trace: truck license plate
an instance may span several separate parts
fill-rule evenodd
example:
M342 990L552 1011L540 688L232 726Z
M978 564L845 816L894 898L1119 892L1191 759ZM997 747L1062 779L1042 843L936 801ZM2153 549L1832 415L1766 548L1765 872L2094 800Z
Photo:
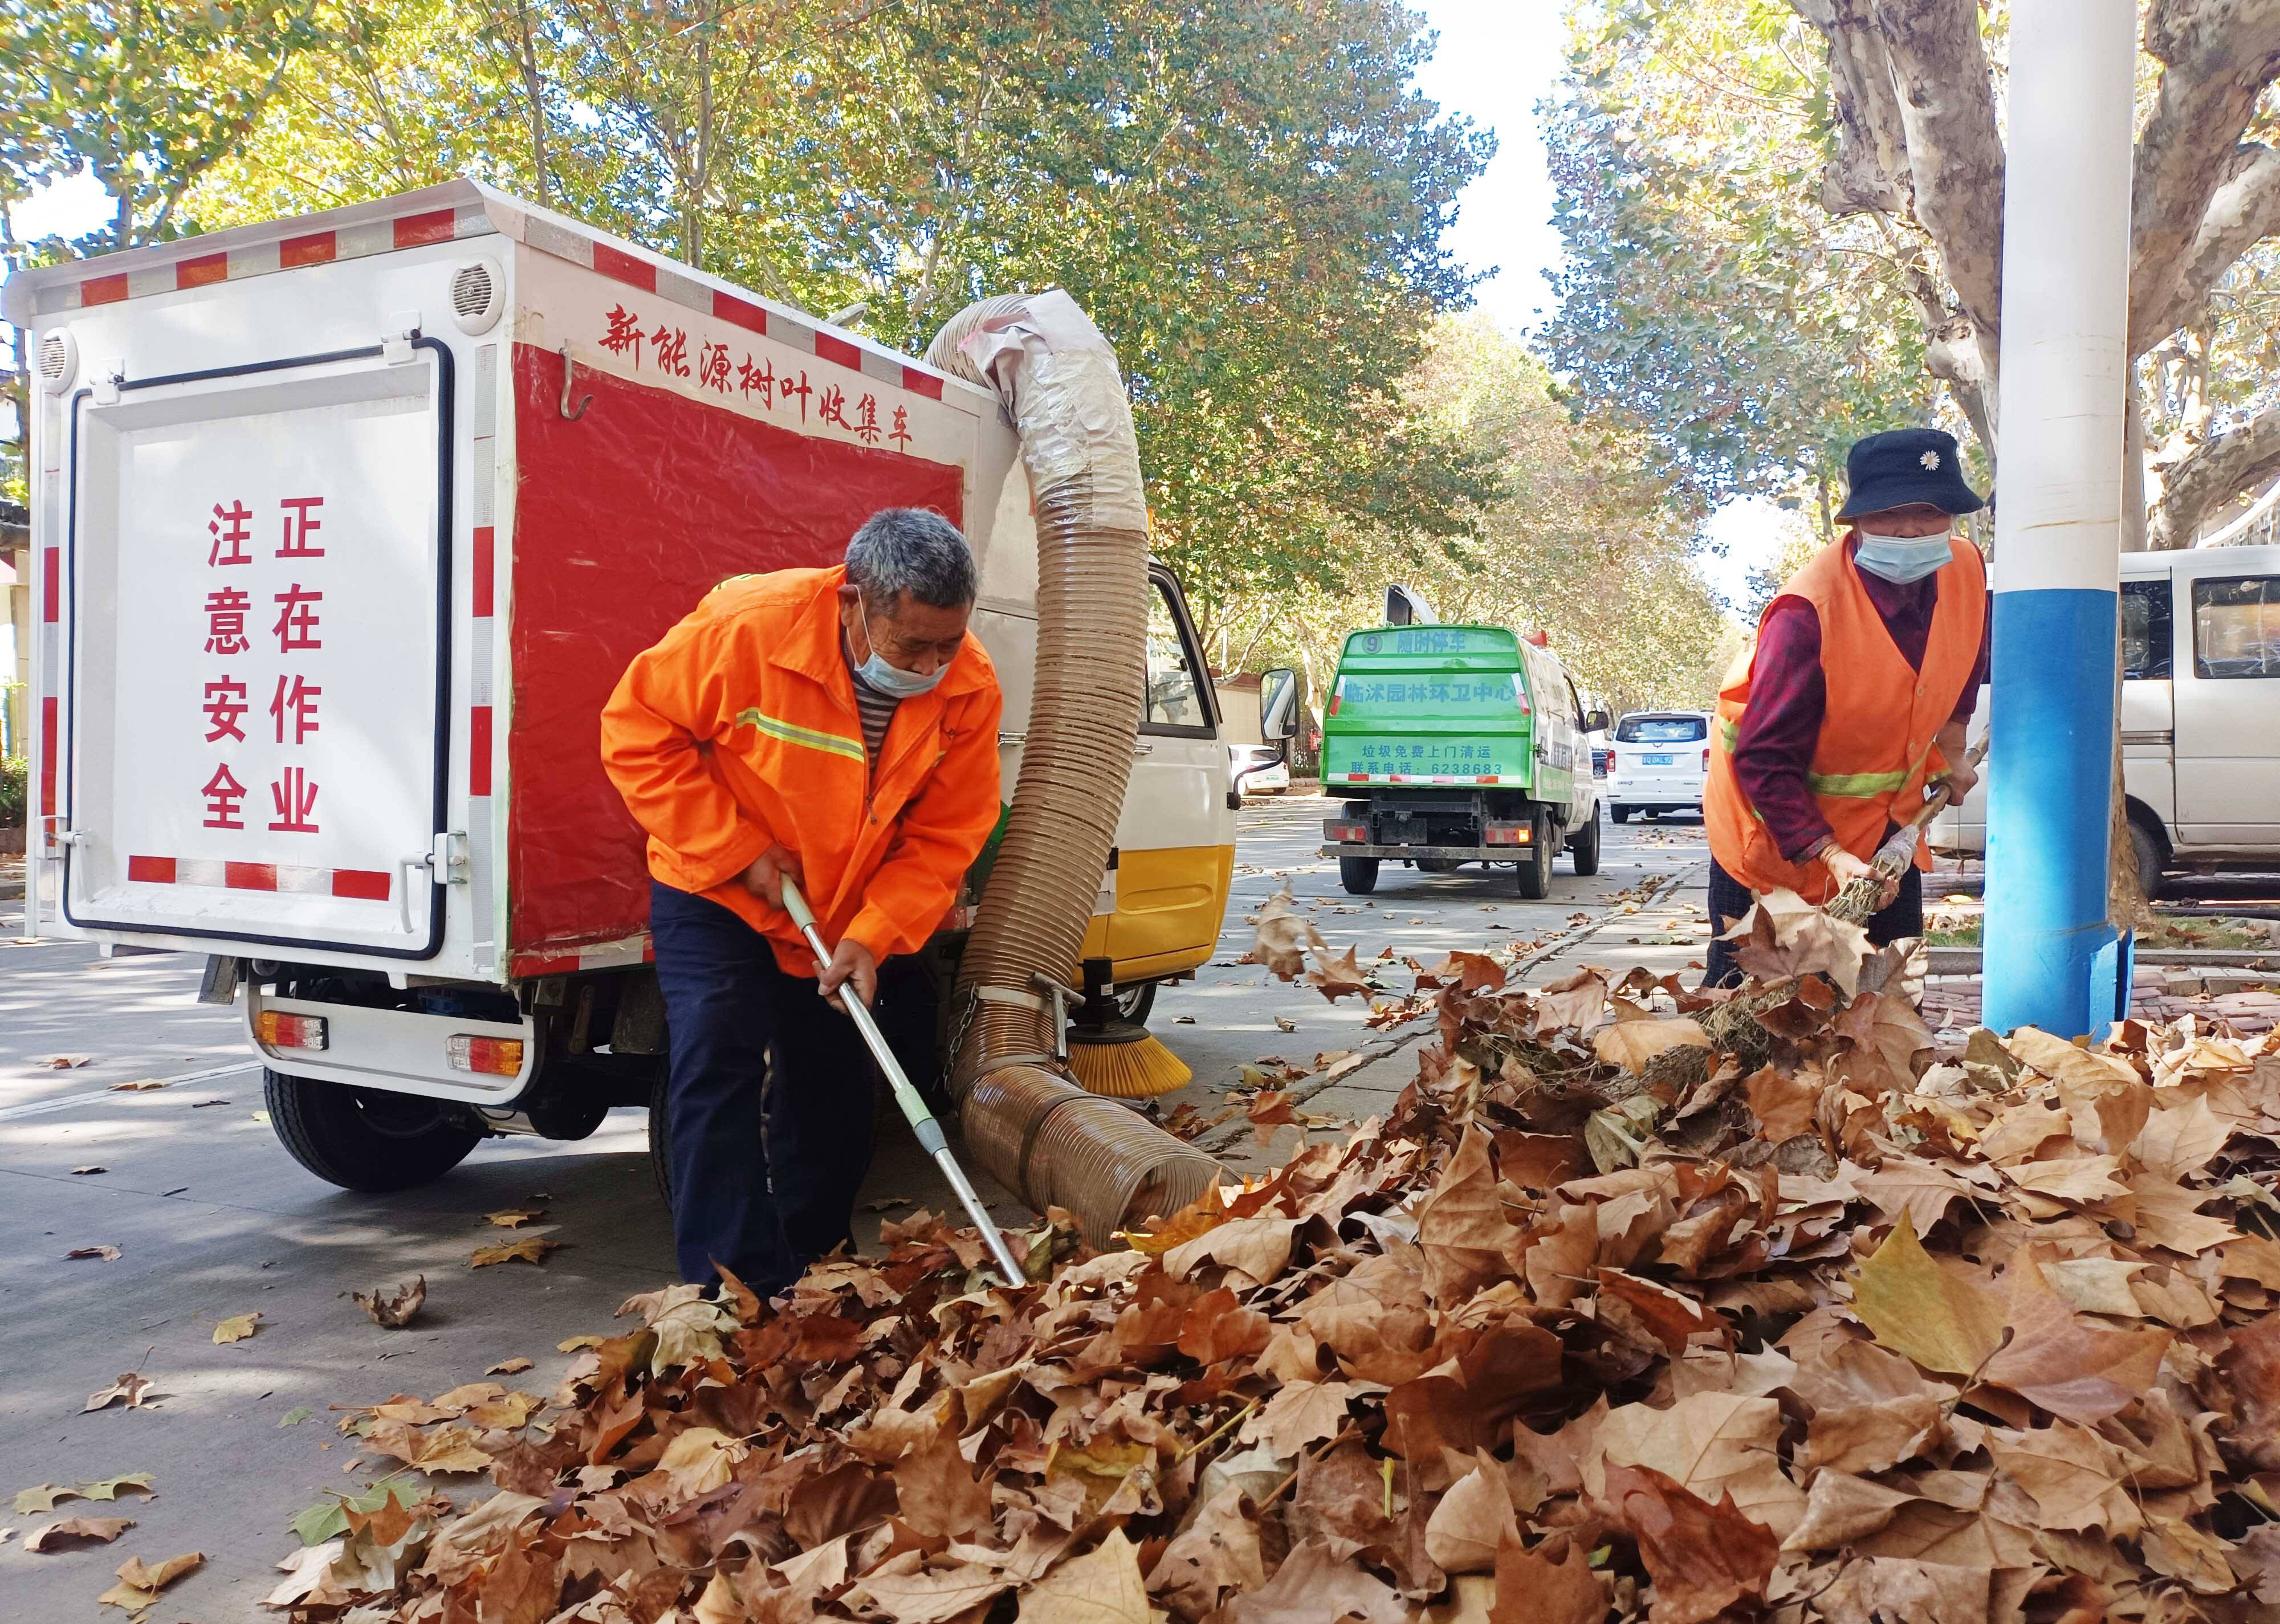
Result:
M1649 766L1668 766L1673 765L1673 756L1668 753L1646 753L1642 756L1642 765Z

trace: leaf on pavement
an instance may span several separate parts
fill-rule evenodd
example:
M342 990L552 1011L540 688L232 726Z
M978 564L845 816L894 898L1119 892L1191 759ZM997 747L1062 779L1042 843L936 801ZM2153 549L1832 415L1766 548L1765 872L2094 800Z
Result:
M81 1260L115 1260L121 1256L120 1248L107 1244L99 1244L74 1248L65 1254L66 1259Z
M1138 1550L1119 1528L1112 1528L1105 1540L1091 1551L1053 1568L1022 1594L1017 1624L1151 1624L1152 1613L1138 1560Z
M117 1376L112 1384L90 1395L83 1407L83 1412L104 1409L114 1402L122 1402L127 1408L142 1408L144 1395L151 1384L150 1378L135 1372L127 1372Z
M427 1292L425 1279L422 1274L411 1282L398 1285L392 1292L377 1288L369 1292L357 1291L350 1294L355 1303L377 1324L386 1328L399 1328L410 1323L423 1306Z
M108 1091L150 1091L163 1089L171 1085L165 1080L147 1079L143 1080L118 1082L108 1086Z
M49 1512L61 1500L81 1497L78 1489L68 1486L44 1484L15 1492L12 1502L13 1511L19 1514L33 1514Z
M1357 962L1357 949L1351 944L1343 955L1332 958L1325 948L1318 948L1313 954L1316 968L1307 973L1304 979L1307 984L1315 987L1331 1003L1348 994L1358 994L1366 997L1375 989Z
M1909 1215L1904 1211L1881 1246L1855 1274L1853 1312L1880 1344L1903 1354L1927 1369L1968 1376L1978 1371L1994 1351L2003 1334L2000 1308L1991 1293L1945 1269L1922 1249Z
M98 1603L135 1612L155 1605L163 1589L204 1564L203 1553L189 1552L164 1559L156 1565L146 1565L141 1559L131 1557L115 1571L119 1582L98 1597Z
M133 1519L115 1518L70 1517L42 1526L27 1538L24 1548L28 1551L40 1552L79 1548L89 1544L110 1543L135 1524Z
M217 1344L235 1343L255 1335L258 1323L264 1318L260 1311L225 1318L217 1322L211 1340Z
M119 1495L131 1491L153 1494L154 1474L141 1472L79 1485L79 1491L90 1500L116 1501Z
M73 1176L81 1176L104 1174L109 1170L102 1166L91 1165L75 1167L70 1170Z
M518 1374L533 1368L533 1362L529 1358L516 1356L488 1366L485 1374Z
M494 1226L513 1229L526 1223L543 1220L547 1214L547 1209L534 1207L507 1209L485 1214L487 1221Z
M564 1339L557 1344L558 1351L567 1353L599 1346L608 1339L597 1335L579 1335Z
M474 1268L519 1261L542 1266L548 1254L563 1243L541 1236L529 1236L509 1243L478 1249L471 1255L468 1266Z
M43 1058L35 1064L50 1069L73 1069L84 1067L93 1062L93 1056L73 1054L61 1054Z
M300 1425L312 1418L315 1412L312 1407L304 1405L292 1408L282 1416L278 1424L280 1428Z

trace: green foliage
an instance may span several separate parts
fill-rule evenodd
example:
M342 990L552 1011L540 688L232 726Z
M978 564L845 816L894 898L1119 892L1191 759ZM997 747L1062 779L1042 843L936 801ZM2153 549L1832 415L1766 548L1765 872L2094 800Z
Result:
M1361 527L1457 537L1490 488L1461 447L1409 421L1397 393L1437 313L1465 304L1472 280L1440 245L1457 195L1489 158L1493 140L1419 96L1410 81L1432 38L1399 0L1274 0L1199 10L1179 0L1045 0L1019 8L922 0L784 0L760 7L722 0L397 0L332 58L297 61L241 154L215 166L191 202L201 226L270 218L472 173L813 311L863 305L858 326L913 351L970 299L1022 287L1066 286L1116 344L1128 375L1158 545L1211 602L1237 589L1338 581L1343 537Z
M1548 112L1546 140L1568 259L1558 283L1564 302L1548 333L1549 358L1581 411L1616 404L1645 427L1657 452L1706 500L1784 489L1800 478L1841 474L1844 450L1860 435L1933 416L1932 384L1923 373L1921 327L1890 245L1868 219L1833 220L1818 204L1818 178L1828 152L1829 105L1821 42L1783 0L1617 0L1572 7L1568 70Z
M28 761L27 757L0 757L0 827L21 827L25 823L27 806Z
M1407 398L1417 432L1452 437L1494 476L1494 495L1466 513L1471 534L1447 539L1382 528L1358 532L1346 542L1346 589L1305 587L1251 594L1224 607L1228 666L1251 670L1282 663L1310 670L1317 704L1345 632L1381 621L1385 584L1395 580L1423 592L1441 619L1544 630L1578 683L1619 707L1706 704L1737 643L1737 629L1691 561L1702 510L1683 488L1661 474L1647 436L1607 410L1575 421L1558 400L1542 363L1483 318L1444 319L1427 359L1408 381Z

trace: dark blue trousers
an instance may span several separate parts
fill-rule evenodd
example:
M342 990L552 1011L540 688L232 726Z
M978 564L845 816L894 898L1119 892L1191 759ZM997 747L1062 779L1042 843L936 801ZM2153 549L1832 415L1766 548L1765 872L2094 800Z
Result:
M1738 987L1745 978L1731 943L1716 939L1747 913L1756 900L1752 893L1727 873L1714 857L1708 878L1708 907L1713 934L1706 955L1701 988ZM1894 900L1866 921L1865 927L1870 945L1880 946L1905 938L1922 936L1925 930L1922 890L1922 872L1912 866L1905 871Z
M711 1283L720 1263L764 1297L789 1286L811 1261L851 1241L853 1205L873 1155L877 1070L851 1020L818 997L814 978L788 974L778 966L767 940L727 907L653 881L651 926L669 1031L668 1116L675 1249L682 1279ZM898 958L882 966L874 1012L907 1073L923 1086L935 1072L933 994L916 961Z

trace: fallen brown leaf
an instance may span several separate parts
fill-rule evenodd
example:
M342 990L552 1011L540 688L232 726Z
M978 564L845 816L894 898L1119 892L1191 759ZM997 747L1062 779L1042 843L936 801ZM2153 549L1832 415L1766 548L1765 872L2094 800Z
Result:
M90 1395L83 1407L83 1412L104 1409L114 1402L121 1402L128 1409L142 1407L144 1394L151 1384L150 1379L135 1372L127 1372L117 1376L112 1384Z
M392 1292L377 1288L369 1292L358 1291L350 1294L355 1303L377 1324L386 1328L399 1328L410 1323L423 1306L428 1290L423 1274L411 1282L398 1285Z
M511 1243L476 1250L470 1257L469 1267L481 1267L518 1261L542 1266L548 1254L563 1243L541 1236L530 1236Z
M107 1243L74 1248L65 1254L66 1259L81 1260L115 1260L121 1256L120 1248Z
M233 1343L245 1340L255 1335L258 1324L263 1320L262 1312L256 1312L221 1319L216 1325L211 1340L217 1344Z
M74 1517L57 1520L35 1531L26 1541L24 1549L35 1552L77 1548L88 1544L110 1543L135 1523L132 1519Z

